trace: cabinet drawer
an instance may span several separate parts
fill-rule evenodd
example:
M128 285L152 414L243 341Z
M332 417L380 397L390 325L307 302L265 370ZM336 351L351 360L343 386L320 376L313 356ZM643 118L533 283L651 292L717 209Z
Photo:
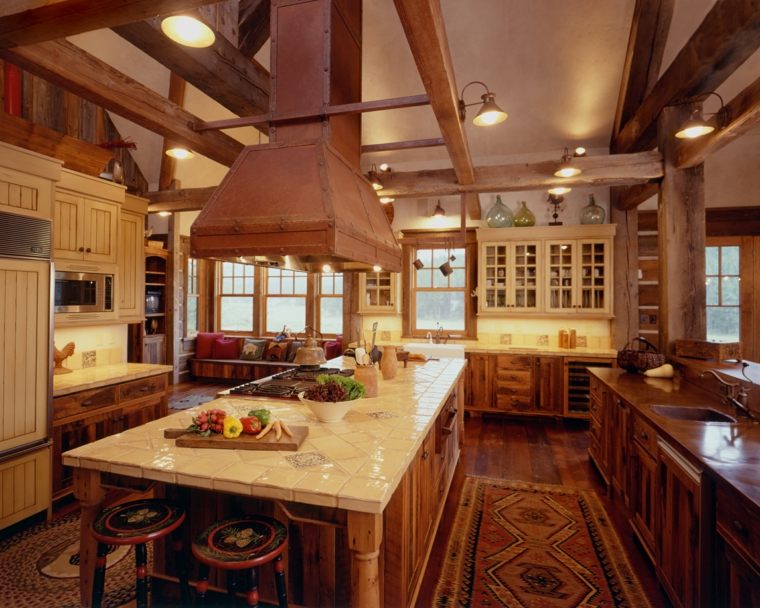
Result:
M499 370L496 374L496 380L497 386L505 385L512 386L524 386L529 388L531 383L531 371L513 371Z
M116 401L116 386L109 386L75 393L55 398L53 401L54 419L58 419L80 414L85 414L90 411L103 407L115 405Z
M633 416L633 434L634 440L638 442L646 452L655 459L657 455L657 435L655 430L647 423L637 416Z
M592 394L589 403L589 410L592 420L595 420L598 425L601 421L603 410L601 402Z
M734 492L724 487L719 487L717 494L717 528L720 534L737 549L745 552L745 558L749 558L756 567L760 567L760 513L755 509L751 509L749 505Z
M119 385L119 393L120 401L128 401L142 398L158 392L163 392L166 388L166 374L157 375L129 382Z
M531 395L519 395L497 394L496 399L496 404L498 409L506 410L525 411L533 410L533 400Z
M531 370L534 362L532 356L524 355L497 355L496 359L497 371L508 370L506 371L517 370L523 370L527 371Z
M496 393L497 397L522 396L529 399L532 395L531 385L526 384L497 383L496 388Z

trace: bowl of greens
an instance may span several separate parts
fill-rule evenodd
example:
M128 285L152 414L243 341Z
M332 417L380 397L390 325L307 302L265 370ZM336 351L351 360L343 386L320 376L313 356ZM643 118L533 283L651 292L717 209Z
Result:
M352 378L338 375L322 375L317 376L317 385L299 394L299 399L309 408L320 422L335 422L342 419L356 402L365 395L365 388L362 383Z

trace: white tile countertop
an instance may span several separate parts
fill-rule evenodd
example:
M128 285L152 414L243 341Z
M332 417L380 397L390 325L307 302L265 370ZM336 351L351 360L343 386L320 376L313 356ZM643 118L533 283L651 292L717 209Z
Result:
M63 464L164 482L250 496L285 500L371 513L382 513L434 421L464 369L465 359L456 358L399 367L397 376L391 380L378 379L379 397L362 399L339 423L319 423L306 406L297 401L238 397L220 398L192 409L180 412L75 449L63 454ZM250 409L269 408L273 415L290 425L309 425L309 434L298 451L258 451L175 447L175 440L162 437L165 428L186 428L197 411L217 407L237 416L245 416ZM352 367L353 359L345 357L328 362L343 367Z
M70 373L53 376L53 396L57 397L84 390L105 386L116 383L138 379L172 371L172 366L168 365L131 363L122 363L74 370Z

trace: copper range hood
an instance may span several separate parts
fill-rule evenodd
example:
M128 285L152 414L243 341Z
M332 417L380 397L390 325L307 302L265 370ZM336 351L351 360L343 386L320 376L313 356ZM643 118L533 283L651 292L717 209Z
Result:
M215 258L318 272L328 263L333 271L369 270L376 264L389 271L401 270L401 251L373 187L359 171L360 143L360 114L325 115L323 109L332 105L361 102L361 0L272 0L271 82L269 144L246 146L191 227L191 256L199 258Z

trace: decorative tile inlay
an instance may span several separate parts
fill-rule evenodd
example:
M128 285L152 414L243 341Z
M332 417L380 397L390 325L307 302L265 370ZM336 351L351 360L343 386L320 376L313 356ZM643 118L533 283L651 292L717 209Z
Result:
M82 367L87 368L96 367L96 350L90 350L88 351L82 351Z
M512 343L512 334L508 333L506 334L500 334L500 344L505 345L511 345Z
M303 468L331 464L330 460L322 454L318 452L303 452L285 456L285 458L294 468Z
M368 412L367 415L373 418L378 419L387 419L396 417L396 415L391 412L387 411L377 411L373 412Z
M549 344L549 336L545 334L543 334L538 336L537 343L538 346L548 346Z
M587 337L585 336L577 336L576 339L576 346L579 347L587 347Z

